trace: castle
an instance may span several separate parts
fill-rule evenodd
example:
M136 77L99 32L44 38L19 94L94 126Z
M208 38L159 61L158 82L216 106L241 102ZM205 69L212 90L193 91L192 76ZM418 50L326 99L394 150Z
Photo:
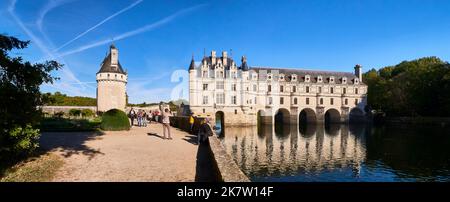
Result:
M312 122L326 122L339 123L363 119L365 114L367 87L362 80L362 68L359 64L354 67L354 73L344 72L315 71L311 70L249 66L246 57L242 57L240 66L223 51L221 57L216 55L216 51L212 51L210 56L205 56L197 66L193 57L189 67L189 101L190 109L194 116L209 117L214 120L220 119L221 124L232 125L256 125L258 121L262 123L271 124L275 122L275 118L279 118L284 123L297 124L301 121Z
M111 44L109 52L102 62L100 69L96 75L97 85L97 112L105 112L111 109L119 109L125 112L126 106L126 90L127 78L128 74L123 69L119 61L119 52L117 48Z

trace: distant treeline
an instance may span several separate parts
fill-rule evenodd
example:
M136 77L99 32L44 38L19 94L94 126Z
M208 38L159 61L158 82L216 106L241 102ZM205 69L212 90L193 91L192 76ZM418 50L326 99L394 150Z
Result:
M426 57L417 60L401 62L399 65L385 67L378 70L373 69L367 72L363 75L364 81L368 86L368 104L369 108L386 113L387 116L437 116L439 117L450 116L450 66L448 62L445 62L436 57Z
M95 98L77 96L71 97L73 96L68 96L59 92L55 92L54 94L50 93L48 93L42 94L43 99L46 104L46 105L57 106L96 106L97 102Z

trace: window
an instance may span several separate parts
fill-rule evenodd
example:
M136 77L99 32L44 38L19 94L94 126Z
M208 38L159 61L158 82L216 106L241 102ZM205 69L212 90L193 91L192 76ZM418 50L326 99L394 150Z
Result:
M295 94L296 90L296 86L293 86L292 88L292 92L294 92Z
M309 98L306 98L306 105L309 105Z
M115 74L115 78L117 79L117 74Z
M237 72L232 72L231 74L232 78L236 79L237 78L236 73Z
M346 94L346 88L343 88L343 94Z
M208 90L208 84L203 84L203 90Z
M204 112L202 113L205 113L205 109L201 110Z
M297 105L297 98L294 98L294 105Z
M257 86L255 85L253 85L253 91L256 92L257 90Z
M223 91L224 87L224 82L222 81L220 82L216 82L216 89L222 89Z
M216 103L219 104L225 104L225 98L223 93L219 94L217 94L216 97Z
M272 101L272 97L269 97L268 100L270 106L273 102Z
M280 86L280 92L284 92L284 86Z
M332 98L330 98L330 105L334 105L334 99Z
M271 92L271 85L268 85L268 92Z
M348 105L348 99L345 99L345 105Z
M107 74L108 79L110 76L110 74Z
M284 104L284 98L282 97L280 97L280 104Z
M230 90L235 91L236 91L236 84L232 84L231 88L233 88Z
M320 87L318 87L318 92L321 93L322 93L322 88Z
M355 105L358 105L358 99L355 99Z
M207 77L208 72L207 71L203 71L202 76L203 77Z
M122 80L123 79L123 75L121 75Z
M231 96L231 100L232 104L236 105L237 101L236 100L236 96Z
M204 105L208 104L208 96L203 96L203 103Z
M322 82L322 77L320 76L318 76L317 80L319 81L317 82Z
M347 80L345 76L343 79L342 77L342 83L345 84L346 84Z
M334 83L334 77L330 77L330 83Z
M254 104L257 104L257 97L255 97L254 100Z
M235 110L235 114L237 114L237 110Z
M323 105L323 98L320 98L320 105Z
M308 75L305 76L305 81L308 82L310 81L310 76Z
M306 86L306 93L309 93L310 91L309 86Z
M330 87L330 93L333 94L334 92L334 88L332 87Z
M358 88L355 88L355 94L358 94Z

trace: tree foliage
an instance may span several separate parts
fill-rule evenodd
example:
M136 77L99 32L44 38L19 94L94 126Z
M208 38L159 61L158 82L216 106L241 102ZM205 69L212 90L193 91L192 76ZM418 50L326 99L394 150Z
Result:
M39 121L41 114L37 107L43 104L41 97L40 90L40 85L44 83L52 83L56 78L49 73L59 69L63 66L55 61L49 61L42 63L32 64L21 57L12 57L8 54L14 50L24 49L29 45L29 41L22 41L16 38L0 34L0 161L10 158L14 158L21 155L25 155L34 150L37 146L37 139L40 132L32 127Z
M383 111L389 116L449 116L450 112L450 66L448 62L445 62L436 57L427 57L411 61L404 61L397 65L382 68L377 71L374 69L370 70L363 75L365 83L368 85L368 104L374 109Z
M54 92L56 93L46 93L42 95L46 105L57 106L96 106L97 102L95 98L76 96L68 96L59 92Z

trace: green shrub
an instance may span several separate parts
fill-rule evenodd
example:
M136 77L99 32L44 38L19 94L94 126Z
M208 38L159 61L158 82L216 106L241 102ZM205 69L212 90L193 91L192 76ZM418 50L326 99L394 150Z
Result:
M77 109L70 109L69 114L71 116L80 116L81 114L81 110Z
M90 117L94 116L95 113L90 109L83 109L81 112L82 116L85 117Z
M117 109L111 109L103 114L102 117L101 129L109 131L113 131L128 130L130 129L130 123L128 118L125 112L122 111Z
M0 142L4 142L8 144L0 145L0 162L3 162L3 160L7 160L19 158L24 157L34 152L39 145L39 141L40 133L39 129L35 129L30 125L28 125L24 128L20 127L16 127L9 131L8 137L1 138Z

